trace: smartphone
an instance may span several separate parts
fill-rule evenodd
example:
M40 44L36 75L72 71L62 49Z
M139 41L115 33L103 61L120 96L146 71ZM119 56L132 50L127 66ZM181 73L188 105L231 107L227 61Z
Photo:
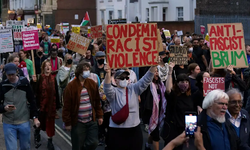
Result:
M185 130L186 136L190 137L190 138L194 137L194 132L196 132L197 128L197 113L195 112L185 112Z

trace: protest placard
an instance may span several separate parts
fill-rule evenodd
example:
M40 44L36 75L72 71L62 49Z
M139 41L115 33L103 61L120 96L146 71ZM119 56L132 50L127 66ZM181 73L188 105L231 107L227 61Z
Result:
M216 89L220 89L224 91L225 91L225 78L223 77L204 77L203 80L203 95L205 96L211 91Z
M158 51L157 28L157 24L153 23L147 24L117 24L107 25L106 31L107 33L107 60L111 68L137 67L157 65Z
M163 30L164 33L166 38L170 38L171 36L171 35L169 30Z
M60 37L51 37L49 38L52 46L52 44L55 44L57 45L58 48L60 45L59 46L60 42Z
M78 25L72 25L72 32L78 34L80 33L80 26Z
M205 34L205 26L201 25L200 26L200 30L201 34Z
M39 49L40 45L39 43L38 30L31 30L29 31L22 31L23 48L25 50L30 50Z
M177 31L177 36L182 36L183 35L183 31L181 30L182 31Z
M91 41L91 40L80 35L73 33L72 34L70 38L69 43L67 45L67 49L71 50L80 54L85 55L88 47Z
M170 62L176 63L174 64L177 65L188 65L188 60L187 51L188 51L187 47L183 46L171 45L170 48Z
M61 26L62 30L61 33L66 34L69 30L69 23L61 23L62 28Z
M95 26L91 27L91 38L95 39L96 38L101 38L102 36L102 25L98 25L100 26Z
M0 29L0 53L13 52L14 48L13 47L12 30L12 28L11 27L7 27L9 28Z
M158 52L159 52L163 51L163 47L162 42L163 44L161 36L160 31L161 30L157 29L157 33L158 47Z
M209 39L210 45L210 49L212 64L213 68L224 68L228 66L228 65L232 65L236 68L246 68L248 67L248 63L245 50L245 43L244 36L243 27L241 23L229 23L225 24L208 24Z

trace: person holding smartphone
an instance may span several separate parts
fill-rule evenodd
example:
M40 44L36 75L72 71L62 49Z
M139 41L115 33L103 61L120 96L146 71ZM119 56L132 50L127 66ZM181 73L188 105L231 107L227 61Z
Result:
M24 77L18 77L17 68L16 64L12 63L7 63L4 68L7 79L0 84L0 111L3 115L3 127L6 149L11 150L17 149L17 139L19 139L20 150L26 150L30 149L30 124L29 119L32 118L36 127L40 127L40 123L37 117L38 117L38 113L35 100L34 99L34 95L28 80ZM28 107L28 103L31 105Z

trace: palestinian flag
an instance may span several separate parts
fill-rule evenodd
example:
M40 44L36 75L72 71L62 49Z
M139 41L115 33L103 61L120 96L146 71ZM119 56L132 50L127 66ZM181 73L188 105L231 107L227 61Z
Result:
M82 21L80 25L80 26L84 26L90 21L89 16L87 11L85 14L85 16Z

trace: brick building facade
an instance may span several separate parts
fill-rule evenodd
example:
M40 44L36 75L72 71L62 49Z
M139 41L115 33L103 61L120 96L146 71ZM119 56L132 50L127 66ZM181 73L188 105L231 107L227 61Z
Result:
M55 24L58 24L62 22L67 22L71 24L69 25L80 25L81 22L87 10L91 21L91 26L96 25L96 0L58 0L57 3L57 10L54 11L55 17ZM90 23L89 23L86 25L90 25Z

